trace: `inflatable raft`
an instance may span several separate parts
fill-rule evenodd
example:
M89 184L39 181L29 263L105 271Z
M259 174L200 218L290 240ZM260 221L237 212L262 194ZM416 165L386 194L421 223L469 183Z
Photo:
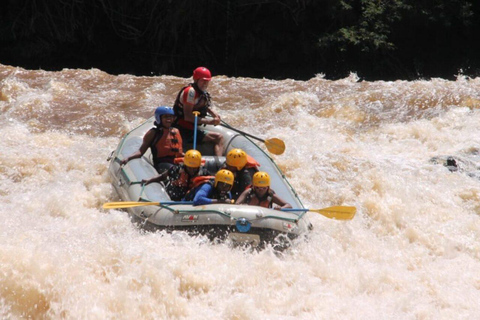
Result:
M150 149L140 158L131 160L125 166L120 166L120 161L139 149L144 135L153 125L154 119L150 118L141 125L125 135L109 159L110 163L108 171L112 184L122 201L155 202L159 204L131 207L127 209L133 221L143 228L149 230L184 230L191 234L200 234L205 235L212 240L229 240L236 244L247 244L261 247L268 243L276 247L282 247L289 246L291 240L307 233L311 226L304 216L305 211L281 211L254 206L230 204L215 204L195 206L188 202L172 202L162 183L141 184L142 179L148 179L158 174L153 165ZM270 156L260 147L246 136L225 126L212 126L206 125L204 129L221 133L225 139L226 153L233 148L240 148L255 159L260 165L260 170L268 173L271 178L271 186L279 196L291 204L293 208L304 208L297 194ZM213 145L204 144L196 146L205 161L205 165L210 172L215 173L226 158L213 156ZM186 151L192 146L187 146Z

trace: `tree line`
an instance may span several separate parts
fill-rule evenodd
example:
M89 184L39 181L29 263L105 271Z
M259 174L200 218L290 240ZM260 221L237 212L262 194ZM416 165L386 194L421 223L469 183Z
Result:
M434 77L451 78L460 73L474 77L478 75L480 68L479 42L480 38L480 2L472 0L235 0L6 0L0 4L0 63L35 69L56 70L64 68L98 68L113 74L126 73L141 75L153 75L168 74L188 77L196 66L203 65L209 67L213 73L231 76L308 79L322 72L329 79L343 78L353 71L366 80L418 79Z

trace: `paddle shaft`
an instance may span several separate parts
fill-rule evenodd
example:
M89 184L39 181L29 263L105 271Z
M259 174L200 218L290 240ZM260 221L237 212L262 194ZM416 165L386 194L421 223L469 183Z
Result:
M280 210L285 211L304 211L321 212L319 211L328 212L335 212L347 214L355 213L356 212L356 208L352 206L336 206L332 207L329 207L321 209L317 209L299 208L285 208Z
M197 131L198 115L201 113L197 111L194 111L193 113L195 117L194 120L194 134L193 149L196 150L197 140Z
M232 127L222 120L222 123L220 125L231 130L241 134L252 138L265 143L265 140L247 133L245 132Z
M341 220L352 220L356 212L356 208L352 206L336 206L320 209L293 208L293 209L289 208L281 209L281 211L300 211L304 212L308 211L311 212L315 212L323 215L328 218L331 218Z
M150 206L154 205L158 206L163 205L174 205L189 204L193 204L193 202L191 201L175 201L155 202L147 202L143 201L141 202L127 201L123 201L121 202L113 202L105 203L103 206L104 209L111 209L128 208L142 206Z
M266 140L247 133L238 129L234 128L225 122L222 119L220 125L226 128L241 134L247 137L249 137L257 140L264 143L267 148L268 151L274 154L279 155L283 154L285 150L285 143L281 140L277 138L267 139Z

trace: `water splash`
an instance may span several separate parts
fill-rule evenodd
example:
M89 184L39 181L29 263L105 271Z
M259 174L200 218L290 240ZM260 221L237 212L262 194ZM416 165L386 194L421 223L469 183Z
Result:
M286 152L281 156L273 156L308 208L319 208L335 205L355 205L358 211L354 220L346 222L329 220L315 213L308 214L315 228L306 241L299 241L287 252L279 254L268 248L261 252L230 248L227 244L212 244L201 237L193 238L181 233L145 233L136 229L123 211L102 211L101 204L116 198L106 176L107 158L122 135L152 115L155 106L172 104L177 92L189 79L167 76L153 77L113 76L98 70L32 71L0 65L0 219L0 314L2 318L213 318L286 319L351 318L394 319L417 318L466 318L480 314L480 279L478 275L480 256L480 180L476 174L480 166L478 125L480 118L480 80L458 76L456 81L437 80L364 82L354 74L342 80L330 81L319 75L307 81L214 77L210 87L215 108L228 123L254 135L267 138L278 137L286 142ZM451 172L440 160L450 155L458 160L459 170Z

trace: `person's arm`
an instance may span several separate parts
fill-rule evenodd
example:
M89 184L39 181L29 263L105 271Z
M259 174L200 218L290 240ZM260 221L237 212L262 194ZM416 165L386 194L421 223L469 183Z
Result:
M184 116L184 120L189 122L194 123L195 117L193 113L193 109L194 105L185 101L184 103L183 110ZM201 118L197 119L200 120L200 119ZM196 122L199 123L199 121Z
M245 190L244 190L238 198L236 202L236 204L245 204L246 198L249 191L249 189Z
M178 142L179 147L179 151L177 155L175 156L179 157L183 157L184 156L183 147L183 142L182 137L178 129L176 129L176 135Z
M211 204L213 203L212 199L209 198L209 194L211 193L213 187L208 183L204 183L196 193L193 202L194 202L194 206L200 205Z
M164 181L168 175L168 172L171 170L166 170L161 174L154 177L150 179L142 179L142 184L143 184L147 185L151 183L156 182Z
M122 166L129 162L130 160L134 159L139 158L146 152L150 145L155 135L155 130L151 129L144 135L143 139L142 144L139 149L137 151L121 161L120 165Z
M195 96L195 89L192 87L188 87L182 94L182 99L184 115L184 120L189 122L194 123L195 119L193 112L195 102L193 97ZM216 125L220 123L220 117L209 108L206 110L215 118L208 118L198 117L197 122L198 125L205 124Z
M279 207L275 207L274 209L278 210L286 208L292 208L292 206L284 200L281 198L276 194L274 194L272 200L275 204L279 205Z
M213 108L209 108L207 109L207 113L209 113L213 118L213 123L209 123L215 125L219 125L221 121L221 119L219 115L213 110L211 109Z
M218 125L220 122L220 118L217 114L214 118L210 118L200 117L197 118L197 124L199 125L203 124L214 125ZM193 105L190 106L184 105L184 119L189 122L194 123L195 119L195 117L193 113ZM211 115L213 111L209 108L208 110Z

